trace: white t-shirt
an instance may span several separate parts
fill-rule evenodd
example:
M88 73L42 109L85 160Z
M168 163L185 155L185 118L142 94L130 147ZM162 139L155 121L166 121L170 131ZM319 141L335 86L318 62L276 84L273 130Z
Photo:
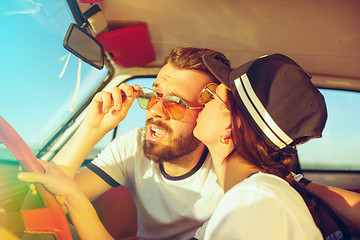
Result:
M144 155L142 147L142 141L143 129L136 129L126 134L119 136L102 151L101 154L88 165L88 168L95 172L112 186L123 185L131 190L138 212L138 236L142 239L189 239L194 236L197 229L206 221L210 218L222 196L223 196L223 191L217 181L216 175L213 169L211 158L208 154L204 154L198 165L191 171L183 176L177 177L168 176L165 172L161 171L159 164L147 159Z
M284 180L274 175L259 172L251 176L234 186L224 195L212 217L208 223L205 234L205 239L222 239L231 239L272 240L314 240L323 239L320 231L315 224L313 219L305 203L299 193L294 189Z

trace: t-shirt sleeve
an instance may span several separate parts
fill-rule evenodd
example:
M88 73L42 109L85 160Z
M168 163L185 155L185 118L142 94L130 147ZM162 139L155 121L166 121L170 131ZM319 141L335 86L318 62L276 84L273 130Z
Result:
M134 162L136 157L136 154L139 150L139 145L141 149L141 129L135 129L123 135L117 137L105 148L101 152L93 161L86 166L88 168L95 173L110 185L114 187L121 185L128 186L128 180L130 176L134 166Z
M112 187L117 187L121 185L116 181L109 175L104 171L96 165L94 163L90 162L90 163L86 165L86 167L95 173L99 176Z
M192 240L194 239L199 240L203 240L204 238L205 233L208 222L207 220L202 226L198 228L195 234L195 235Z

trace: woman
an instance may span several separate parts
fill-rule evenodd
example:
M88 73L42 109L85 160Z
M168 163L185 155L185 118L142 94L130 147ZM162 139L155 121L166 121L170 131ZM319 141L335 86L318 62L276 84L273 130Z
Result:
M325 103L322 95L312 84L309 77L294 61L283 55L277 54L256 59L233 70L209 56L203 58L209 70L223 83L218 86L210 84L203 89L199 96L199 102L206 105L198 117L194 135L207 146L211 154L215 170L220 184L226 193L208 224L204 239L322 239L330 233L320 224L325 222L317 211L325 209L325 214L333 214L325 205L318 206L317 200L310 195L295 182L290 171L291 160L287 155L295 152L295 146L312 138L320 137L326 121L327 115ZM313 216L318 223L318 228L314 222Z

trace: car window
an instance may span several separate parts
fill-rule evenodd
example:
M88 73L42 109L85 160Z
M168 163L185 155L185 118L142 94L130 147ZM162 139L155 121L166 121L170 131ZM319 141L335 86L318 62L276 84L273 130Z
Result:
M72 113L71 109L73 97L77 83L78 69L78 58L73 55L70 56L67 66L62 77L58 77L63 69L69 53L63 46L63 40L69 25L74 21L65 0L39 1L27 1L14 0L10 1L1 1L0 20L2 27L0 38L0 51L2 55L2 68L0 74L1 81L0 94L0 114L20 135L35 154L44 143L61 125ZM80 83L75 107L100 83L107 73L107 69L98 70L82 61L80 75ZM11 153L0 142L0 160L15 160Z
M358 92L342 91L338 90L323 89L319 91L323 93L327 105L328 117L323 134L322 138L310 140L308 143L298 146L299 162L303 170L345 170L360 171L360 148L359 144L360 128L359 122L360 116L360 93Z

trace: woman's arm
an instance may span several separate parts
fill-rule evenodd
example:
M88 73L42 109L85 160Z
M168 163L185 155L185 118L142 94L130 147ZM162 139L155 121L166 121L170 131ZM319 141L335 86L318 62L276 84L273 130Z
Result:
M329 186L325 186L311 182L304 187L310 192L317 196L327 203L346 224L360 232L360 194L342 189L334 187Z
M81 191L75 182L57 167L56 164L40 161L45 169L45 174L37 173L21 173L17 176L20 180L28 182L37 182L43 184L48 191L53 193L60 204L66 206L74 226L80 238L84 240L113 239L111 235L106 230L99 219L96 212L91 203Z
M80 239L89 240L95 239L94 240L102 239L106 240L109 239L113 239L111 235L107 231L99 219L95 210L90 202L85 195L79 191L76 193L68 196L64 204L67 208L73 224L80 238Z

